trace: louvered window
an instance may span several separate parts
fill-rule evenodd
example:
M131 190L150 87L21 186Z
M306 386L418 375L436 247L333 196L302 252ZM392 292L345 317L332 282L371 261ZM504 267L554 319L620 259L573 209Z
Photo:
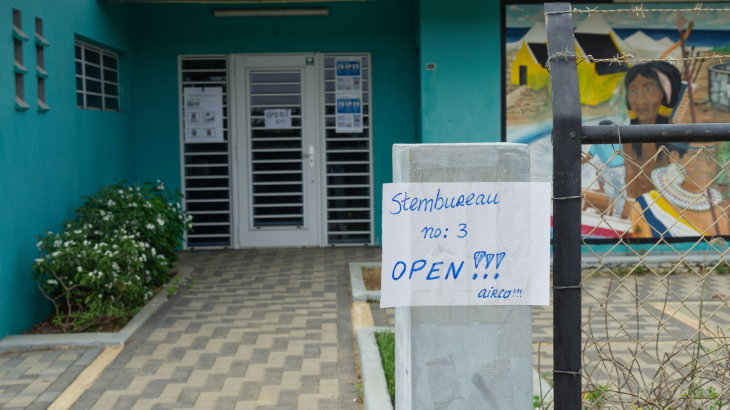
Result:
M180 58L181 97L187 87L222 87L223 97L223 116L224 142L185 142L184 121L180 125L183 129L181 134L183 170L183 187L186 209L193 217L193 232L186 235L187 248L222 248L231 246L231 205L230 156L228 109L227 59L223 56L186 57ZM185 106L181 108L181 119L185 119ZM180 101L181 107L183 103L182 97Z
M369 54L361 54L362 86L363 133L336 133L335 97L335 55L324 55L325 119L324 139L326 147L326 179L325 184L327 239L329 245L372 244L373 238L372 159L371 101L370 76L371 71Z

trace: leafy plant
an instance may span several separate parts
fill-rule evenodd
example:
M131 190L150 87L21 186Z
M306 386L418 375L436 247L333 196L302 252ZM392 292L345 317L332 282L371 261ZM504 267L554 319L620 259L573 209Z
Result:
M65 222L61 233L48 232L39 238L37 245L40 254L32 268L32 277L45 297L52 302L55 308L54 324L66 332L80 332L101 324L120 320L125 321L139 310L152 295L153 290L166 282L177 258L183 234L192 228L192 218L181 208L180 201L182 197L179 192L170 193L161 182L130 185L124 181L105 187L100 187L96 194L85 198L85 203L78 209L76 219Z
M177 277L173 279L173 284L169 285L166 289L168 299L169 298L173 296L173 295L177 293L181 284L181 280Z

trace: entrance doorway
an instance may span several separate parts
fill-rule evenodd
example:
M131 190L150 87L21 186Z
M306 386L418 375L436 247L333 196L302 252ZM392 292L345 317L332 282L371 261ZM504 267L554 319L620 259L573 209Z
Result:
M295 246L317 246L321 244L321 215L320 194L321 190L319 130L319 87L315 59L313 55L255 55L235 56L233 61L235 110L235 143L238 161L234 169L238 195L238 241L240 247ZM267 113L270 117L276 114L283 115L283 123L267 122Z
M179 57L181 172L184 208L193 216L193 231L185 236L185 249L314 246L353 246L374 244L374 225L372 136L371 59L368 53L220 55L187 55ZM191 141L186 138L190 130L186 121L185 90L191 88L220 88L223 120L222 141ZM362 129L341 129L336 108L337 86L336 64L337 60L360 61L362 79ZM291 113L281 126L266 126L266 110Z

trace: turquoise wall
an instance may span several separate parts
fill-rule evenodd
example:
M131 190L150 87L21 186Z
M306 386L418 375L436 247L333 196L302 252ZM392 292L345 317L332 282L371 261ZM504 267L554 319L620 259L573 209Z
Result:
M420 72L420 94L421 138L424 143L482 142L499 142L501 138L501 90L500 86L501 56L500 4L498 0L418 0L418 36L420 44L419 68ZM436 63L436 69L432 71L425 68L427 63Z
M49 230L58 232L64 219L73 217L75 208L81 204L81 196L91 194L98 185L112 182L114 178L135 178L135 172L133 112L129 109L132 99L130 55L121 55L121 113L81 110L76 107L74 50L74 35L78 34L124 52L130 49L128 13L93 1L8 0L0 2L0 28L6 40L0 41L0 53L3 57L0 72L0 197L0 206L3 216L0 220L0 336L26 330L51 312L50 304L43 298L30 277L33 260L38 257L35 236ZM15 84L13 66L12 13L14 7L22 12L22 30L32 38L23 45L24 65L30 70L25 76L25 99L31 108L24 112L15 111ZM34 35L36 17L43 19L44 37L52 44L45 50L47 102L51 109L45 113L37 111L36 62Z
M191 54L328 52L372 52L373 123L374 193L376 238L380 238L380 221L381 185L392 180L391 144L417 142L416 127L418 91L414 4L412 0L327 3L331 15L324 17L214 18L211 12L223 6L210 5L118 4L117 9L134 9L133 59L141 63L134 66L137 175L142 180L163 180L173 187L180 186L178 82L178 55Z

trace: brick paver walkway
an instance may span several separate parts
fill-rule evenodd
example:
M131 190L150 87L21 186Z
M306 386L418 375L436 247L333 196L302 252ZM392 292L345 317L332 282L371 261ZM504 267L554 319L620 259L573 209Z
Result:
M26 353L10 353L0 356L0 409L18 409L37 410L46 409L100 353L102 349L92 349L88 350L65 350L45 351Z
M72 409L168 409L175 408L260 410L359 409L355 384L356 378L350 310L347 264L352 261L378 259L379 248L331 248L327 249L267 249L232 251L199 251L182 253L183 263L194 267L193 276L198 279L192 290L186 289L169 301L137 334L91 388L82 396Z

